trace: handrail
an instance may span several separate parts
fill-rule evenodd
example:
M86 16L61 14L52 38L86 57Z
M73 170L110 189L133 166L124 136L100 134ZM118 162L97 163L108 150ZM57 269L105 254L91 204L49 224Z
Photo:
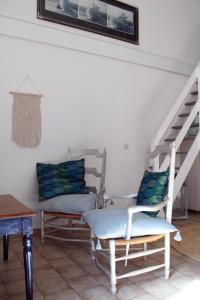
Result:
M196 80L196 79L199 75L200 63L199 63L193 72L185 86L177 99L172 108L162 123L159 129L153 138L151 142L151 151L155 150L154 149L160 142L172 123L174 119L178 113L188 94Z
M176 150L179 148L190 127L192 124L196 116L199 111L199 100L198 100L191 111L185 122L178 135L177 136L176 140L175 141L176 146Z
M198 134L193 142L193 143L182 165L175 179L174 192L174 200L177 195L188 173L191 168L194 161L200 149L200 132L199 130ZM200 64L199 64L196 69L197 69L198 89L198 99L196 104L199 114L199 125L200 123Z
M190 127L196 116L199 111L200 103L200 101L198 100L191 111L184 124L180 131L175 140L175 145L176 151L177 151L185 137ZM160 168L161 170L165 169L164 170L169 166L169 160L170 162L168 155L164 160Z
M165 136L168 132L178 114L180 113L183 108L183 105L192 89L198 80L198 97L196 102L185 121L177 135L174 142L176 151L178 150L194 120L199 112L199 125L200 123L200 62L193 72L187 83L170 111L162 124L160 128L154 137L151 142L151 153L156 150L158 146L163 140ZM200 149L200 131L199 131L192 144L179 170L175 179L174 185L174 189L173 200L176 198L185 180ZM170 160L169 155L166 155L161 165L159 165L159 159L153 157L153 169L160 171L166 170L170 164Z
M174 193L173 198L175 199L177 196L185 180L185 179L189 172L196 157L199 151L200 139L200 132L199 132L194 141L184 161L181 166L179 171L175 179L174 189Z

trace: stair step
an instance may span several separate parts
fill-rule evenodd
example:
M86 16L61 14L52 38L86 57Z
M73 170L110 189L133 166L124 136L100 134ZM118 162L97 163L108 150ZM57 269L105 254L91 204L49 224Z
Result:
M175 141L176 137L171 137L173 138L167 138L163 140L166 142L170 142ZM189 137L185 137L184 140L192 140L197 136L191 136Z
M188 117L189 115L189 113L182 113L177 116L179 117Z
M148 168L149 170L153 170L153 166L149 166ZM175 169L177 171L181 168L176 166Z
M179 155L184 154L185 155L189 153L187 152L182 151L178 151L175 153ZM160 155L161 156L168 155L168 152L164 153L163 151Z
M191 91L191 95L198 95L198 91L193 91L192 93Z
M194 136L188 136L183 139L185 140L194 140L196 137L196 135L192 135Z
M173 129L176 129L177 130L182 128L184 126L182 125L178 125L170 127ZM199 127L199 124L192 124L190 128L194 128Z
M180 155L184 154L182 155L187 155L189 153L187 152L181 151L177 151L176 154Z
M188 101L190 102L186 102L185 105L188 106L194 106L196 103L196 101Z
M177 167L176 165L175 169L176 171L180 170L180 167Z
M170 142L175 141L176 138L167 138L163 140L166 142Z

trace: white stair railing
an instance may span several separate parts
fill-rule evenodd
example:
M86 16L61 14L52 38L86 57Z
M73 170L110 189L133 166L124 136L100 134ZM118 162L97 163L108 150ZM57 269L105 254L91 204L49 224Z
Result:
M192 74L177 100L174 104L171 110L160 127L154 138L152 139L150 147L151 148L151 152L154 151L155 147L163 142L166 137L166 135L184 106L184 104L187 98L198 81L198 98L194 106L190 112L178 134L175 138L174 143L175 143L176 153L184 139L196 116L198 113L200 119L200 68L200 63L199 63ZM175 179L174 190L174 199L176 198L185 180L200 149L200 131L193 141L193 143L180 168ZM155 159L153 163L153 171L159 171L166 170L170 163L169 156L166 156L160 167L159 164L159 158ZM200 120L199 118L199 123L200 125Z
M200 104L199 100L198 100L195 105L191 111L184 124L177 136L175 140L175 145L176 151L178 150L186 135L196 116L199 111ZM160 168L161 170L165 170L169 165L170 159L169 161L169 157L166 157L162 164Z
M198 133L192 145L179 170L175 179L174 186L174 199L176 198L187 176L198 153L200 149L200 133Z
M199 76L200 63L199 63L193 72L188 81L174 104L172 108L164 120L159 129L153 138L151 142L151 151L153 151L154 150L156 146L160 144L163 138L173 122L175 118L178 114L182 105L196 81Z

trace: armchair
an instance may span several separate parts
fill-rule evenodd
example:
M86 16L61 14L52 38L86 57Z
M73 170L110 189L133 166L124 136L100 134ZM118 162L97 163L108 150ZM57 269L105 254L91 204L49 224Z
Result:
M154 152L150 154L151 158L155 158L164 152L165 154L170 156L170 168L164 172L156 172L144 175L137 198L137 202L141 197L141 193L146 194L143 200L145 201L150 199L154 201L158 199L158 195L162 185L166 187L166 190L163 190L163 196L159 198L159 203L155 204L152 203L144 205L137 204L128 208L112 208L89 211L83 214L85 220L91 228L91 241L93 258L98 266L103 270L110 279L111 289L112 294L115 295L117 291L116 284L119 279L137 275L161 268L165 268L165 274L166 280L169 276L170 270L170 233L178 230L171 224L172 213L173 197L175 166L175 147L173 143L170 147L167 145L157 146ZM146 258L148 256L159 252L164 253L162 263L153 265L121 274L117 274L116 269L117 262L124 261L126 266L128 260L142 257ZM160 246L153 245L148 249L147 244L164 239L164 245ZM118 255L118 246L121 248L125 246L123 255ZM164 219L157 215L158 211L164 209ZM134 246L140 244L144 245L139 251ZM106 258L109 263L109 268L106 262L102 263L102 258ZM135 250L129 254L130 246ZM150 175L151 178L148 183L147 176ZM108 245L108 249L104 248L103 245ZM150 189L145 191L146 187L150 187ZM131 194L131 198L137 196ZM107 249L109 255L105 254Z
M75 193L62 194L58 196L52 197L50 199L42 201L40 206L41 216L41 237L43 242L45 237L59 240L81 242L89 242L89 237L86 239L82 233L89 230L88 226L81 224L82 213L86 211L104 206L105 180L106 156L106 150L100 152L96 149L84 149L80 150L72 149L68 149L68 155L69 161L65 162L64 168L68 163L81 162L85 162L85 167L81 166L84 179L86 182L86 186L87 190L82 193L75 192ZM37 167L38 178L43 177L43 173L39 167ZM71 172L72 178L75 178L74 171L71 166L69 166L70 170L66 170ZM68 231L68 236L57 234L60 232L64 233L64 232ZM54 170L59 165L53 165L53 173L54 175ZM43 184L50 185L49 179ZM58 178L55 176L52 180L57 181ZM87 167L90 163L95 166L91 167ZM61 183L62 185L63 176L62 174ZM79 232L79 236L74 236ZM64 183L66 188L67 183ZM39 190L40 188L40 181L39 183ZM75 188L78 190L79 186ZM92 185L88 184L92 182Z

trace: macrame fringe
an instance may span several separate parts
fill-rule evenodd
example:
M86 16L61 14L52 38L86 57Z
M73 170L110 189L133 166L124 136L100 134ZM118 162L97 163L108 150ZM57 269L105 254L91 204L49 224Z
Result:
M178 230L175 236L174 235L174 240L178 241L179 242L183 241L182 240L182 237L179 231Z
M79 225L83 225L87 223L85 221L82 215L79 223L81 224Z
M102 247L99 239L98 238L96 246L96 250L102 250Z
M41 112L40 107L41 99L41 95L17 93L13 93L12 119L12 140L17 144L22 147L28 147L30 148L38 146L40 144L41 136Z

